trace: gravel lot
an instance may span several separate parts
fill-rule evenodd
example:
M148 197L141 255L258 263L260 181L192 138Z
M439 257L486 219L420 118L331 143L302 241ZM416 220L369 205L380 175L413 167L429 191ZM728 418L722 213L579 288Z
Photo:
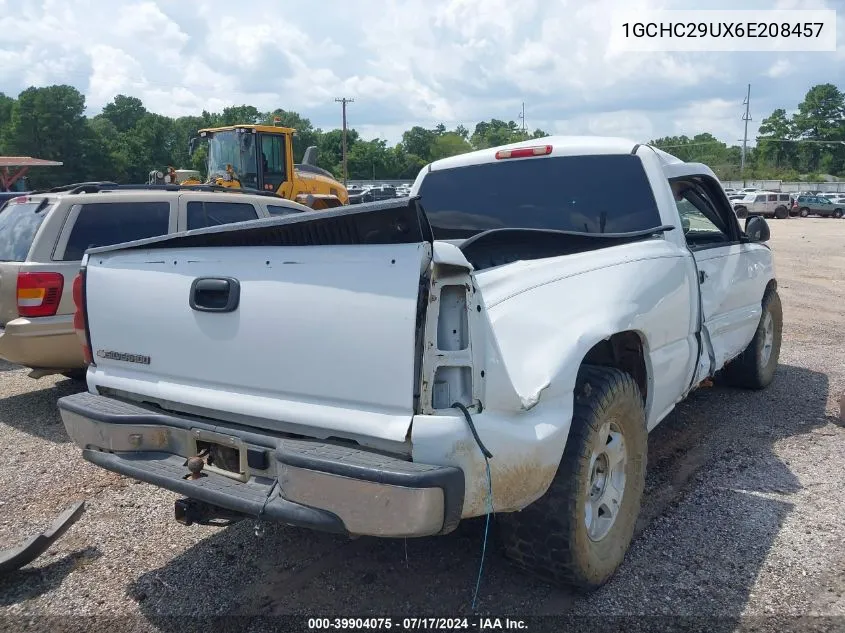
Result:
M761 393L715 387L698 391L652 434L646 498L639 534L620 572L605 588L585 598L552 588L511 568L496 552L488 550L478 610L503 615L570 615L721 616L719 624L709 621L710 630L731 630L738 625L767 628L777 624L758 616L841 616L812 623L840 629L845 621L845 540L842 532L845 503L845 426L839 419L839 399L845 389L845 340L841 328L845 312L845 222L829 219L770 221L785 320L781 365L773 386ZM55 406L56 399L80 389L66 379L30 380L22 369L0 363L0 437L6 449L0 467L0 547L13 545L46 526L75 499L87 499L87 513L35 563L0 580L0 630L44 629L46 621L30 619L56 615L49 625L109 630L221 630L223 619L201 628L191 616L306 613L313 615L452 615L469 613L480 555L483 522L469 522L449 537L406 541L354 540L272 525L258 538L250 521L223 528L178 525L172 518L174 495L103 471L83 461L66 436ZM92 621L79 616L130 614L119 621Z

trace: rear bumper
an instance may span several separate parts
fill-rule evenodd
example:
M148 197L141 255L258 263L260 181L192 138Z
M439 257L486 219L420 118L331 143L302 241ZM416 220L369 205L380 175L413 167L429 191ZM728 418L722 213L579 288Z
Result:
M0 330L0 358L9 362L32 368L62 370L79 369L85 367L81 344L74 330L72 315L62 315L53 317L27 318L21 317L8 322Z
M353 447L310 440L284 438L233 425L214 424L88 393L80 393L60 399L57 403L68 434L82 450L85 459L101 467L234 512L323 531L386 537L413 537L443 534L454 530L460 519L464 498L464 473L458 468L420 464ZM198 441L212 441L239 449L241 473L226 473L208 466L200 479L187 479L186 458L196 454Z

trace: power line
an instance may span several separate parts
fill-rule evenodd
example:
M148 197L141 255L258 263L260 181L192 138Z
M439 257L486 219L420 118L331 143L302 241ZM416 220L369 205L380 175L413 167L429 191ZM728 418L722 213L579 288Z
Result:
M342 98L336 98L335 101L342 104L342 168L344 185L346 185L348 180L347 159L347 126L346 107L348 103L354 103L354 99L344 97Z

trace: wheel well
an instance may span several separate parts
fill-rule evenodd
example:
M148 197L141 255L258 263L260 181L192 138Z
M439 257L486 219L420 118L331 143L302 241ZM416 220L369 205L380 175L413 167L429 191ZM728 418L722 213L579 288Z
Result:
M643 341L639 334L633 331L628 331L615 334L601 341L592 347L583 359L582 364L586 364L613 367L625 372L632 376L639 388L645 405L648 394L648 373L645 358L645 351Z
M777 291L777 283L776 279L771 279L768 283L765 289L764 294L764 298L772 292Z

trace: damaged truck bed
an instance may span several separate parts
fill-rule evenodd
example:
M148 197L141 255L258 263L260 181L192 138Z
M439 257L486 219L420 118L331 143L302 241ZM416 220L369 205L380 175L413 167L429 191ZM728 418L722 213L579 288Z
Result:
M191 517L248 516L322 530L389 538L448 534L465 518L500 512L506 554L551 580L590 589L605 583L625 556L642 496L648 433L699 383L723 369L738 384L758 388L767 385L777 364L781 319L765 219L752 217L742 229L711 170L624 140L558 137L476 152L433 163L421 171L410 198L216 227L88 251L75 283L76 325L88 362L88 392L59 400L64 425L87 459L101 467L178 492L193 501ZM625 183L626 205L605 185L607 179Z

